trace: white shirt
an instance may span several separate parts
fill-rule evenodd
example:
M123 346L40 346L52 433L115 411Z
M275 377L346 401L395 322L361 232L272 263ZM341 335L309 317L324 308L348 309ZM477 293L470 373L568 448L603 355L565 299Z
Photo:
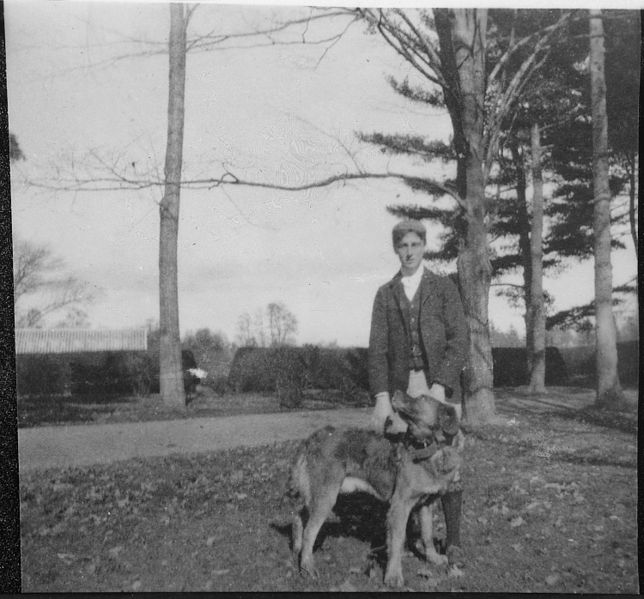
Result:
M401 280L404 290L405 294L409 301L412 300L420 284L423 274L424 268L421 264L416 272L411 275L407 276L402 276Z

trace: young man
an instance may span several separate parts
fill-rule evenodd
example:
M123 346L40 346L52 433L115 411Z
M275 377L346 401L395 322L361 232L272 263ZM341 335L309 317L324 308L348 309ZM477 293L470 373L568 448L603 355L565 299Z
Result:
M404 423L392 410L390 398L395 390L405 390L410 396L428 395L442 402L452 404L461 418L461 396L460 377L467 355L467 326L460 297L457 288L449 278L436 275L423 267L423 258L426 247L426 229L420 221L405 220L394 226L392 233L393 246L401 264L400 271L377 291L373 307L369 347L369 377L371 393L376 397L376 403L372 418L372 427L381 432L388 416L394 421L394 430L404 430ZM456 480L442 499L447 531L446 546L451 564L460 559L460 518L462 499L460 480Z

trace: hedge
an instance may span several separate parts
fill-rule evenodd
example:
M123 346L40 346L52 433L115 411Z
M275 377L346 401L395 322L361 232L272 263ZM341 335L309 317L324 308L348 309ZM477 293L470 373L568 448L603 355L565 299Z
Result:
M146 395L159 392L159 368L158 357L151 352L131 351L121 352L87 352L71 354L41 355L16 355L16 385L18 396L72 395L96 397L122 395ZM188 392L193 391L195 386L195 378L186 371L197 366L192 353L188 350L182 350L182 359L184 374L184 386Z
M269 348L245 347L238 349L233 359L228 380L231 387L237 392L253 391L258 392L275 391L281 376L300 381L304 388L319 389L323 390L356 388L364 390L368 390L367 352L366 348L333 349L321 348L314 346Z
M277 390L277 380L284 367L299 377L304 388L349 390L353 389L368 390L367 348L337 349L322 349L311 345L299 348L284 348L260 348L250 347L240 348L234 356L229 375L229 385L237 392L271 392ZM528 383L526 348L492 348L494 367L494 386L513 386L524 385ZM565 385L568 381L566 365L559 350L550 346L546 350L546 385ZM283 356L280 361L277 357L281 351Z
M579 346L575 347L567 347L560 350L567 367L572 383L583 385L593 386L596 380L595 351L595 346ZM639 381L639 340L621 342L617 344L618 362L618 373L621 384L627 386L637 386Z

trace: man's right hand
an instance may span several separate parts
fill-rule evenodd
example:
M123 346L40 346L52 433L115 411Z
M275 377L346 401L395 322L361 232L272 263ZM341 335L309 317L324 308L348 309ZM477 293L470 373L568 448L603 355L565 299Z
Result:
M391 404L389 392L382 392L375 395L376 402L370 421L370 428L376 432L381 433L384 431L385 420L393 414L393 410Z

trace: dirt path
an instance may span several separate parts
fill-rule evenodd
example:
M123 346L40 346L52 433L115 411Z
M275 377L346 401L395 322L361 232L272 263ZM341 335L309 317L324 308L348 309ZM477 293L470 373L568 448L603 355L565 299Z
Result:
M368 421L368 408L331 410L252 415L183 419L177 420L96 425L52 426L23 429L18 430L19 466L21 471L71 466L81 466L125 460L135 457L161 456L176 453L196 453L226 449L243 445L254 446L306 437L315 430L328 424L355 426L364 426Z
M303 438L324 425L367 426L370 408L343 409L180 419L174 420L25 428L18 430L19 464L21 471L71 466L82 466L126 460L135 457L161 456L176 453L196 453L220 450L243 446L255 446ZM499 422L518 414L525 418L541 414L572 415L593 404L593 392L585 389L565 388L552 388L547 395L535 398L528 395L521 389L496 389L496 402ZM636 403L637 391L630 391L626 394ZM624 417L636 423L637 411Z

